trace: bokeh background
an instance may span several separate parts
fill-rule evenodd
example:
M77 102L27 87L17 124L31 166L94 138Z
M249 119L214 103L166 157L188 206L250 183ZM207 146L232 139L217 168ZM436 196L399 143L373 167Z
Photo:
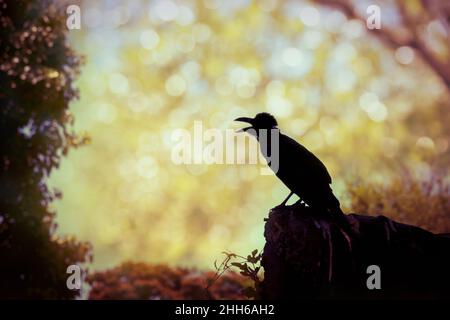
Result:
M303 144L323 160L334 179L333 188L347 210L364 210L360 214L381 213L408 223L420 222L431 229L448 221L448 190L445 186L450 144L449 54L449 21L439 16L447 10L445 1L345 1L217 0L81 1L82 29L68 32L69 45L86 58L76 85L80 91L80 99L71 104L75 131L89 133L91 143L68 154L47 183L63 191L63 198L54 202L60 235L71 234L92 244L94 257L92 269L101 270L128 260L210 268L224 250L245 254L263 247L263 219L271 208L283 200L289 191L273 176L263 176L256 165L175 165L171 160L172 132L177 129L191 130L195 120L203 121L204 128L237 128L232 119L267 111L277 117L281 130ZM382 30L369 31L366 26L367 6L380 5ZM429 197L438 197L438 204L431 211ZM400 211L398 199L409 207Z

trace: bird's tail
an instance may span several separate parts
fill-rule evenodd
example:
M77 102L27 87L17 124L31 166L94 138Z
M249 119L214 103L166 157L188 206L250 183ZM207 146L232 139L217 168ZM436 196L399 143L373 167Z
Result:
M329 192L328 193L327 206L333 215L344 215L344 213L341 208L339 200L337 199L330 188Z
M344 212L341 209L339 200L332 194L331 193L332 200L329 207L330 212L344 232L346 232L349 236L353 238L357 238L359 236L359 232L356 231L352 226Z

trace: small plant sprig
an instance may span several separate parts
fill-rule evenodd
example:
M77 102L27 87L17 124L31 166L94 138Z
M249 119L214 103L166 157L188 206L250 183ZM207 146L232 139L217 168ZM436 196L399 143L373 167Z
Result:
M245 288L243 293L249 298L258 299L258 290L262 280L259 275L259 271L261 270L261 262L262 254L258 253L258 249L254 249L251 254L246 257L234 253L226 252L222 252L225 256L224 260L218 265L217 260L213 263L216 270L216 272L213 277L209 282L206 288L207 291L226 271L231 269L234 267L238 269L240 274L249 279L253 281L254 286L250 286Z

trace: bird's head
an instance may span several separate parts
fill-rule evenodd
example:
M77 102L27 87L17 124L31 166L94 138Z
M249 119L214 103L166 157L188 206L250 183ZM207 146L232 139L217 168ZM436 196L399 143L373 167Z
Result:
M255 130L257 132L261 129L266 129L268 130L276 128L278 124L274 116L268 113L264 112L263 113L259 113L253 118L245 117L241 117L234 120L235 121L245 122L251 125L249 126L241 129L236 132L245 132L251 129Z

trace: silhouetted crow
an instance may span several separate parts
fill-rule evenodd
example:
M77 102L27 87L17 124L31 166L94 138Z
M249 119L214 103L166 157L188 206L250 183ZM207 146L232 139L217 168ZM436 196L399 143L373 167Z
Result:
M293 193L299 196L307 205L320 211L334 213L339 215L343 214L338 200L334 195L330 186L332 179L323 163L312 153L299 143L287 136L279 132L276 119L270 113L259 113L253 118L241 117L234 120L249 123L251 126L238 130L241 132L246 132L254 136L258 139L262 153L277 176L291 191L287 198L279 206L285 205ZM278 142L279 157L278 168L270 163L276 156L276 146L271 145ZM275 134L279 135L279 140L271 142ZM267 135L267 140L263 135L265 131Z

